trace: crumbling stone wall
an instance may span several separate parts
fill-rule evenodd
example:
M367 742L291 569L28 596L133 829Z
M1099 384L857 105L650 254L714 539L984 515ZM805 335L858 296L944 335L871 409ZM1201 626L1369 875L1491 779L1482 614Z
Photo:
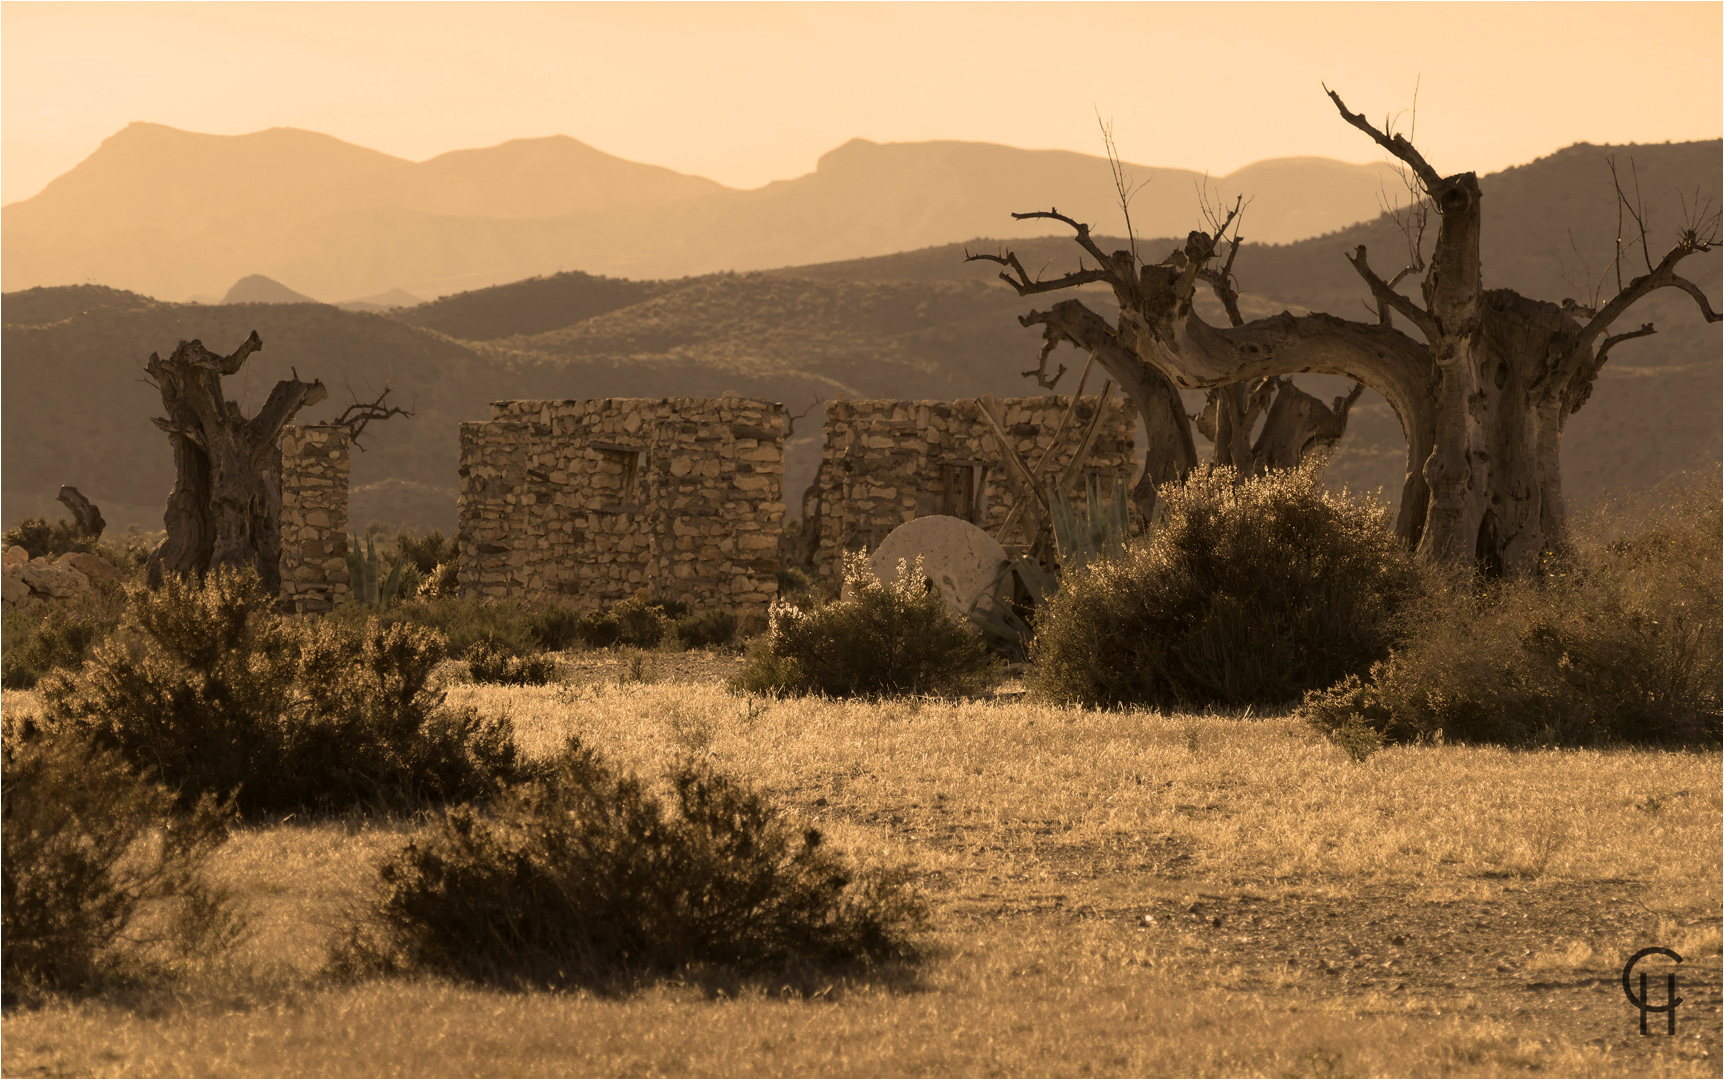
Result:
M459 579L462 596L555 596L583 609L604 606L646 587L659 599L686 603L693 608L762 612L777 591L778 541L783 519L783 413L780 404L728 395L718 399L623 399L497 402L490 421L460 424Z
M825 446L818 481L820 496L816 567L823 576L839 573L842 551L872 550L898 525L921 516L943 514L970 520L996 537L1018 495L993 432L982 418L976 401L839 400L827 404L825 423ZM1067 494L1081 498L1088 475L1099 475L1124 484L1131 481L1135 415L1128 401L1115 397L1108 403L1088 459ZM1001 422L1016 451L1032 469L1053 444L1053 436L1072 400L1067 396L998 399ZM1082 398L1039 480L1044 487L1067 467L1078 450L1100 399ZM1001 540L1011 549L1020 532L1014 527L1013 536Z
M281 552L279 561L282 599L287 610L298 613L325 612L343 601L348 594L347 543L350 454L348 429L340 426L289 426L284 428L281 439Z

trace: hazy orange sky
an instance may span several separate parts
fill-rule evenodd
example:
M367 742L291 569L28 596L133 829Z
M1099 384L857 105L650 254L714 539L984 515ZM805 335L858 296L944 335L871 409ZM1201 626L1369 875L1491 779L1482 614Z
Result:
M811 171L819 154L857 136L885 142L951 138L1099 153L1096 110L1114 119L1121 156L1143 164L1204 169L1218 175L1263 158L1310 154L1361 162L1380 158L1359 133L1340 122L1318 85L1324 81L1373 118L1410 106L1419 79L1418 144L1439 171L1495 171L1574 143L1716 139L1721 134L1721 4L1637 4L548 4L290 3L0 3L0 200L26 199L132 120L229 135L282 125L311 129L414 160L518 137L567 134L608 152L749 188Z

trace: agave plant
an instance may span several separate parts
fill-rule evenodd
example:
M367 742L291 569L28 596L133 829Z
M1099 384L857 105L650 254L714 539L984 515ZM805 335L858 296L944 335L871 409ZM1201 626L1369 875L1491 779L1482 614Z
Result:
M1120 557L1130 533L1129 509L1125 485L1109 481L1109 492L1104 496L1099 476L1089 478L1087 497L1082 507L1074 507L1064 491L1057 486L1050 488L1049 504L1061 572L1076 571L1099 559Z
M349 572L351 602L378 606L392 602L399 592L403 570L407 561L405 553L401 554L386 576L372 537L368 536L365 541L366 552L362 556L358 550L357 538L352 538L346 556Z

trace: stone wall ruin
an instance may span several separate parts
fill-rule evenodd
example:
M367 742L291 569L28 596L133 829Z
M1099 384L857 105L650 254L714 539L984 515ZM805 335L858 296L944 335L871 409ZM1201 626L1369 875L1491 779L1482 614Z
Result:
M460 424L459 577L462 596L554 597L583 610L605 606L645 588L657 599L742 613L762 612L777 592L778 544L784 513L782 497L784 416L780 404L728 395L717 399L623 399L496 402L490 421Z
M978 400L914 401L865 399L833 401L827 405L823 456L818 477L818 540L814 565L822 576L840 574L843 551L874 550L895 527L919 517L940 514L974 522L1012 551L1023 552L1031 541L1016 525L1005 537L1000 532L1021 494L993 426L985 421ZM1135 413L1125 398L1111 398L1098 419L1099 397L1081 398L1073 409L1071 397L988 399L1012 449L1032 470L1041 465L1037 480L1040 490L1067 470L1088 436L1091 447L1083 465L1071 472L1067 495L1081 499L1089 476L1129 485L1133 469Z
M341 603L350 591L347 563L350 461L349 432L345 426L288 426L281 435L281 550L279 560L283 609L300 614L326 611Z

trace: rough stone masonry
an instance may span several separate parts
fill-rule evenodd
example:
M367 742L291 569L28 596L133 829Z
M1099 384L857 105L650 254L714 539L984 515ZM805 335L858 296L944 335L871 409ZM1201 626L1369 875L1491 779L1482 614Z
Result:
M283 606L286 610L300 614L327 611L342 602L350 588L346 561L350 467L349 430L343 426L289 426L284 428L281 438L281 552L279 560Z
M493 402L491 421L461 423L458 509L459 581L462 596L560 597L576 608L598 608L647 588L658 599L686 603L692 608L761 613L777 592L778 548L785 507L782 498L784 416L780 404L730 395L721 398L534 400Z
M816 560L819 574L830 576L841 572L842 552L875 548L897 525L931 514L951 515L974 523L1011 549L1022 534L998 535L1019 495L993 427L984 421L976 400L916 401L838 400L827 405L823 457L818 476L819 539ZM1068 396L1001 399L994 404L1011 449L1031 468L1044 463L1037 480L1041 489L1069 468L1097 414L1098 397L1080 399L1062 431L1061 423L1073 401ZM1083 465L1075 471L1067 495L1081 497L1089 475L1121 483L1130 483L1135 414L1128 400L1109 399Z

